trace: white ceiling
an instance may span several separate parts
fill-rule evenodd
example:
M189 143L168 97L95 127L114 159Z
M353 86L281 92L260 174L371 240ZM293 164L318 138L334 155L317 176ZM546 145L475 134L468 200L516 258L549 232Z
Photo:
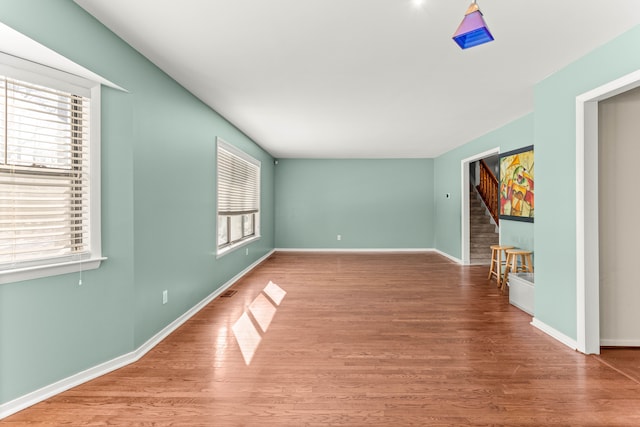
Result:
M640 23L639 0L478 0L486 21L496 41L463 51L451 39L471 0L425 0L420 8L414 0L73 0L207 104L220 113L275 157L286 158L375 158L434 157L533 111L533 85L576 59Z

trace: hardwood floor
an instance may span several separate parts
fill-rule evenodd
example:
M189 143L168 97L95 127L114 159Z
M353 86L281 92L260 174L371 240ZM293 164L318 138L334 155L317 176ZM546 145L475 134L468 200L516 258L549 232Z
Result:
M640 426L640 385L595 358L578 354L531 326L529 315L508 304L508 297L500 295L493 282L486 281L486 266L461 267L436 254L334 254L277 253L236 284L234 297L217 299L136 363L57 396L3 420L0 425L61 426L419 426L505 425L510 426ZM271 280L274 285L263 291Z
M640 347L601 347L601 354L598 356L599 360L620 372L640 384Z

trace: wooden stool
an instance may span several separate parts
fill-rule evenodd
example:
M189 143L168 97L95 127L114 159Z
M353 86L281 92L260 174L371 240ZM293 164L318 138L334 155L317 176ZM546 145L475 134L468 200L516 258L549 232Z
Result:
M514 249L514 246L502 245L491 245L490 247L492 251L491 256L491 264L489 272L488 279L495 277L497 282L497 286L500 287L501 283L502 266L506 264L506 261L503 261L503 253L510 249Z
M502 293L506 288L506 284L508 280L508 274L511 272L533 272L533 266L531 257L532 251L517 249L508 249L506 252L507 256L505 269L501 287Z

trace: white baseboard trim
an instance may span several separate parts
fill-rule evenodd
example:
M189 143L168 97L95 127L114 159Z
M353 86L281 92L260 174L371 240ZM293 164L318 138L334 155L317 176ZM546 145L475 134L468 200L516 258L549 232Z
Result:
M276 248L275 252L306 252L313 253L311 252L322 253L424 253L435 252L459 264L462 264L462 260L437 249L433 248L377 248L373 249L351 248L346 249L344 248Z
M542 331L553 338L564 344L573 350L577 350L578 346L577 341L569 337L546 324L540 321L534 317L531 323L531 325Z
M127 365L135 361L135 352L131 352L90 368L37 390L17 398L4 404L0 405L0 420L40 402L72 388Z
M612 339L600 338L600 345L608 347L608 346L613 347L640 347L640 340L636 339Z
M314 253L312 252L321 253L426 253L435 252L459 264L463 264L461 260L437 249L433 248L276 248L275 252L307 252Z
M0 405L0 420L65 391L130 364L139 360L169 335L236 282L275 252L272 250L239 273L164 328L135 350L56 382Z
M276 248L274 252L307 252L314 253L312 252L321 253L419 253L430 252L434 250L429 248Z
M457 258L446 253L437 249L431 249L431 251L435 252L457 263L462 265L463 263L461 259Z

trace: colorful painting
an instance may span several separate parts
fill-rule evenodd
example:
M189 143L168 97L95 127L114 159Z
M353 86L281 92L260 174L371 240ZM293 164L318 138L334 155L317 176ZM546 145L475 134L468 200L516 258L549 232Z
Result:
M529 146L523 148L505 153L500 155L499 166L499 219L533 222L534 216L534 153L533 146Z

